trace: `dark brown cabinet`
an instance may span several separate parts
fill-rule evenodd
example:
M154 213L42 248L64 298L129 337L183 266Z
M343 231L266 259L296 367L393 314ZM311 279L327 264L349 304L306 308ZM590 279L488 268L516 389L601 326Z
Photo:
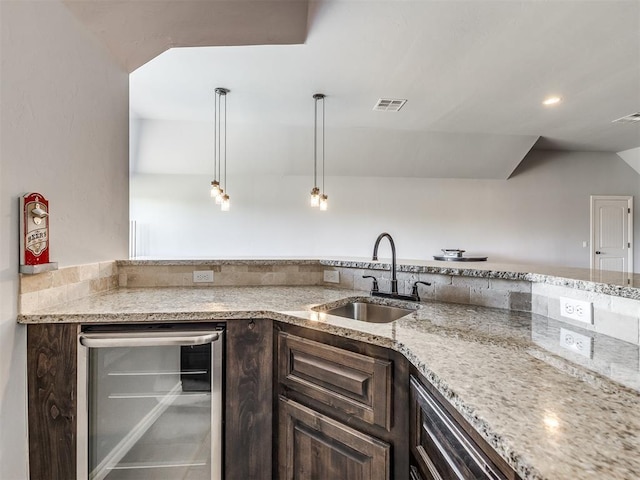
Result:
M280 326L275 341L277 356L277 374L279 397L277 401L278 423L278 480L358 479L362 480L403 479L409 476L407 388L408 374L404 358L389 350L293 326Z
M279 479L302 480L335 479L364 480L390 480L390 445L378 439L358 431L287 398L279 397L279 440L280 444L279 455Z
M281 332L278 336L278 347L279 355L278 374L280 382L290 390L294 390L369 423L377 425L389 430L391 426L391 413L392 363L387 360L382 360Z
M471 438L463 426L461 420L453 417L444 406L444 402L436 398L435 392L431 391L415 377L410 378L410 430L411 450L413 462L411 469L412 478L428 480L495 480L518 479L515 474L497 455L488 445L481 446Z
M225 435L224 476L225 480L240 480L269 478L272 472L273 418L273 325L271 320L233 320L226 323L226 357L225 414L224 429Z
M76 389L77 339L78 325L72 324L34 324L27 327L28 418L29 434L29 459L30 479L68 480L76 478L76 444L77 438Z

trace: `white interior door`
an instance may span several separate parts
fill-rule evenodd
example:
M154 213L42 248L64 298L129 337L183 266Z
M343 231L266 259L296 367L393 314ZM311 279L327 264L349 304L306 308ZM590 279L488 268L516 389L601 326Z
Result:
M632 223L633 213L633 196L591 196L591 266L596 281L623 283L629 278L633 267L633 227Z

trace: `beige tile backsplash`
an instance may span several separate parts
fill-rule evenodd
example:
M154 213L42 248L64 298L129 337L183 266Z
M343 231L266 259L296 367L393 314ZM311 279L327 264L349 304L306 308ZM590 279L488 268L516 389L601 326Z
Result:
M131 265L120 265L119 270L119 283L121 287L147 287L176 286L187 287L253 285L322 285L322 273L323 269L321 265L293 265L289 264L281 265L205 265L151 265L147 266ZM211 270L214 275L214 283L193 283L193 271Z
M40 309L46 308L104 292L118 287L118 269L115 261L103 262L83 265L66 267L58 270L32 275L20 274L19 312L23 314L32 313Z

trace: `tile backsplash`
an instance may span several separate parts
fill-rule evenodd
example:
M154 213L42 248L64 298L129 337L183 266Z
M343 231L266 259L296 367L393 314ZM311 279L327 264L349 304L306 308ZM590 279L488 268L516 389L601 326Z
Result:
M531 312L531 282L527 281L448 275L442 274L397 272L399 294L410 294L416 281L429 282L431 286L419 285L418 292L421 299L482 306L522 311ZM367 278L361 278L365 275L372 275L377 278L380 290L389 292L391 284L391 275L389 270L372 270L344 267L324 267L324 270L338 271L340 282L336 286L358 290L371 291L372 280ZM327 286L336 284L322 283Z
M214 286L307 285L322 285L322 266L318 264L305 263L297 264L288 262L280 265L275 262L255 263L204 262L181 265L119 265L119 287L199 287ZM195 283L193 277L195 271L208 271L213 272L214 281L210 283Z
M32 275L20 274L19 313L28 314L46 308L118 288L118 268L115 261L104 262L66 267L58 270Z

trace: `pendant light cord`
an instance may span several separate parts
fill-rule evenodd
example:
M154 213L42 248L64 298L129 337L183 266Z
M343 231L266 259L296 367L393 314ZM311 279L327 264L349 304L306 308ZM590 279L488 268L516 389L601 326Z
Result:
M221 183L221 188L223 188L222 175L222 166L221 145L221 141L222 141L221 137L222 121L220 113L221 105L221 94L222 93L218 92L218 130L217 134L218 140L218 178Z
M314 109L314 180L313 184L315 188L317 185L317 110L318 98L315 98Z
M325 100L323 96L322 101L322 193L325 194Z
M216 137L217 133L217 92L214 91L214 134L213 157L213 165L214 181L218 181L217 170L217 141Z
M224 96L224 179L225 189L228 195L227 176L227 104L226 93Z

